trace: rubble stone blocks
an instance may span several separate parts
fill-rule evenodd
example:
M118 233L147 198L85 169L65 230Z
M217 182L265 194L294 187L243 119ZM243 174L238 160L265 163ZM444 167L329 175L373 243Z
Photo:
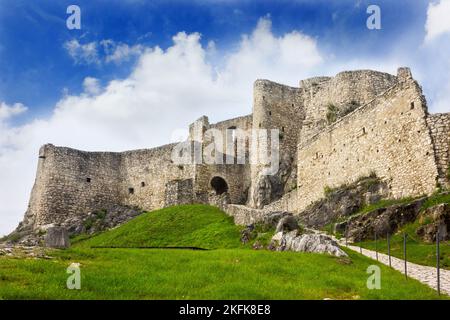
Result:
M54 248L63 249L70 247L69 237L68 233L66 229L62 227L52 227L47 230L47 233L45 237L45 246L50 248Z

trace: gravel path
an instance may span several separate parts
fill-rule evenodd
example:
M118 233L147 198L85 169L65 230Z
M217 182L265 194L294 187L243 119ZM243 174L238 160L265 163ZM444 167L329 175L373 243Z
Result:
M414 278L436 290L437 290L437 271L435 267L424 266L408 262L407 261L407 271L408 277ZM440 269L440 283L441 293L445 293L450 296L450 270ZM391 256L391 267L403 273L404 273L404 260ZM389 258L387 254L378 253L378 261L386 265L389 265ZM362 254L375 260L376 260L376 252L362 248ZM349 245L348 244L348 248L359 253L360 251L360 247ZM341 240L339 241L341 246L345 247L345 243Z

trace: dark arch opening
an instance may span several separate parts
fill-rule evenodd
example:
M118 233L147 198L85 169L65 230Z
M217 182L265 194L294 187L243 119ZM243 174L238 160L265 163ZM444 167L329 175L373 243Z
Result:
M211 185L217 195L220 195L228 191L228 186L226 182L223 178L215 176L211 181Z

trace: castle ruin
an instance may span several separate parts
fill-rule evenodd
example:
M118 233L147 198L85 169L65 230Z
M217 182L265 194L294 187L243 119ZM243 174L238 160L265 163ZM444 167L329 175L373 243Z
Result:
M274 176L261 175L262 166L249 164L198 164L182 165L173 163L172 154L175 143L151 149L120 152L87 152L45 144L40 150L36 179L31 195L28 209L18 230L38 230L48 225L67 225L72 217L82 217L95 210L106 209L114 205L133 206L146 210L152 210L176 204L207 203L218 206L234 217L237 224L250 224L269 212L284 210L297 214L325 195L325 189L353 182L361 177L375 174L388 185L390 199L433 194L439 188L450 188L450 113L429 115L425 98L419 85L413 78L409 68L399 68L397 76L369 70L341 72L334 77L318 77L300 81L299 87L291 87L264 80L257 80L254 85L252 114L212 124L204 116L190 125L190 140L204 147L206 141L197 141L195 131L197 127L204 131L212 128L222 131L228 138L230 130L259 128L279 130L279 170Z

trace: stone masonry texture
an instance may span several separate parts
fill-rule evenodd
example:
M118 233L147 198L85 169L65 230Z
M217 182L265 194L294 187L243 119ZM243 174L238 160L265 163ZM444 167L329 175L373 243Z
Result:
M273 177L262 176L263 166L248 163L252 155L249 146L251 138L245 140L245 164L215 164L195 163L182 165L173 163L172 155L175 143L155 148L122 152L86 152L48 144L40 148L36 179L31 194L28 209L18 231L35 231L47 225L60 225L71 218L87 216L90 212L118 205L134 207L144 210L152 210L176 204L197 203L218 204L240 224L248 224L256 221L269 212L284 211L299 213L314 202L323 198L326 189L352 183L365 176L375 175L388 186L388 197L395 198L431 194L439 188L450 188L449 152L450 148L450 113L430 115L421 89L408 68L400 68L396 75L367 70L341 72L334 77L318 77L300 81L299 87L290 87L265 80L256 80L254 85L252 114L212 124L205 115L189 125L190 141L204 150L213 138L202 136L206 130L213 129L223 134L225 145L232 138L228 130L278 129L280 144L280 172ZM220 192L214 185L213 180L222 184Z

